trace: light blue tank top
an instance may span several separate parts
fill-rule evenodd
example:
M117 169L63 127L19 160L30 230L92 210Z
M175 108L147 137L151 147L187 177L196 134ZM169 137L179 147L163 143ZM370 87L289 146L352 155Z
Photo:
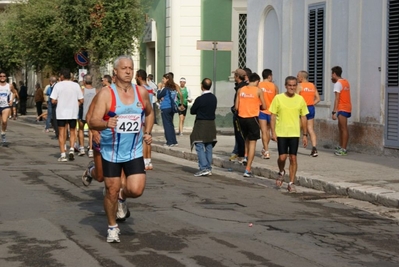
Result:
M110 88L112 97L111 98L111 106L109 115L104 116L104 120L108 120L110 116L113 117L110 113L115 113L118 117L118 126L112 129L108 128L101 131L101 156L107 161L115 163L120 163L130 161L143 156L143 132L142 127L144 126L145 112L142 100L138 90L138 87L132 84L134 92L134 102L129 105L125 105L121 102L115 84L112 84Z

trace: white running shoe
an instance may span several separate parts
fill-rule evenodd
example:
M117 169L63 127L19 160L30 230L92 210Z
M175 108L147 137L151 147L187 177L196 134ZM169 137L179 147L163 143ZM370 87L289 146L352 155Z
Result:
M84 186L89 186L91 183L93 178L92 177L90 171L92 168L93 167L95 166L94 161L90 161L88 164L88 165L82 176L82 182Z
M89 158L93 158L94 157L93 150L91 149L89 150L88 151L88 156Z
M69 151L68 155L69 159L69 160L73 161L74 159L74 150L72 147Z
M119 237L120 231L118 227L114 227L112 228L108 228L107 242L110 243L119 243L120 241Z
M84 147L80 147L79 149L78 156L82 156L86 154L85 151Z
M127 206L127 202L126 200L120 201L122 200L118 199L118 203L117 216L116 220L119 221L124 221L128 218L130 217L130 212Z
M61 162L66 162L69 160L64 156L60 156L62 157L58 158L58 161Z

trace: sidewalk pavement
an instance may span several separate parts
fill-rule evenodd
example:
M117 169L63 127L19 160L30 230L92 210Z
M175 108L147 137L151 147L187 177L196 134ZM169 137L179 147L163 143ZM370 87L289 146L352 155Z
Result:
M390 207L399 208L399 162L398 158L357 153L349 151L347 156L335 156L333 150L318 147L318 157L310 157L311 144L307 148L300 147L298 153L298 168L296 181L297 185L327 192L327 193L341 195ZM195 150L191 151L189 137L191 130L186 130L183 136L177 136L178 146L170 147L162 146L165 142L162 126L154 125L152 151L171 155L178 158L182 158L193 161L197 161L197 156ZM234 135L218 134L217 139L218 141L213 151L213 166L225 168L231 171L244 173L245 167L237 162L230 162L229 158L235 143ZM261 140L258 139L255 159L252 168L252 174L269 179L276 179L278 170L277 165L278 152L276 142L271 141L269 145L271 159L261 159L260 154L262 147ZM289 181L288 171L289 167L289 159L287 159L285 181ZM233 131L226 129L225 133ZM283 188L288 185L284 183Z
M298 167L296 183L297 185L323 191L332 194L347 196L352 198L399 209L399 158L357 153L349 151L347 156L335 156L333 150L318 147L319 157L310 157L310 144L308 148L300 147L298 153ZM187 128L183 136L177 136L178 147L170 147L162 146L165 142L163 127L158 125L154 125L152 151L170 155L175 157L193 161L197 161L197 156L195 150L191 151L189 137L191 130ZM217 136L218 141L213 151L213 165L236 172L244 173L245 167L237 162L230 162L229 158L235 142L232 134L232 129L222 129ZM266 179L277 179L277 163L278 152L276 143L271 141L269 145L271 159L261 159L260 154L262 147L261 141L258 139L255 159L252 168L252 173L258 177ZM44 122L36 123L35 109L28 109L28 116L20 116L17 120L36 125L44 130ZM287 174L284 181L288 182L289 159L287 159L286 166ZM288 184L284 183L283 188Z

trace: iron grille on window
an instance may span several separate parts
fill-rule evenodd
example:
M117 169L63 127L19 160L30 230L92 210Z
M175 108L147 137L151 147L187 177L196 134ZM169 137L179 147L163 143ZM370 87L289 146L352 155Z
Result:
M247 32L247 14L239 14L239 27L238 46L238 67L243 69L246 65L246 52Z
M385 138L385 146L399 148L399 0L389 0L388 4L387 38L387 72L386 105L386 115Z
M388 4L389 4L388 9L388 29L387 52L387 82L388 86L399 86L399 1L395 1L391 0Z
M324 77L324 18L325 4L314 5L309 7L308 26L308 65L309 81L315 84L322 99L324 95L323 91Z

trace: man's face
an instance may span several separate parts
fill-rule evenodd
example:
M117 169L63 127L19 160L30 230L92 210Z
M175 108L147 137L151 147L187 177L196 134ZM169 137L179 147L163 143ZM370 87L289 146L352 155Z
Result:
M131 60L127 59L120 59L118 66L114 70L117 81L118 80L125 82L131 82L133 78L133 63Z
M288 80L286 85L285 85L288 95L290 95L290 96L295 94L297 86L297 81L295 80Z
M331 79L332 83L336 83L338 79L337 75L334 73L331 74Z
M183 88L185 87L186 83L185 81L180 81L180 87Z
M5 73L0 73L0 83L5 83L7 78Z

